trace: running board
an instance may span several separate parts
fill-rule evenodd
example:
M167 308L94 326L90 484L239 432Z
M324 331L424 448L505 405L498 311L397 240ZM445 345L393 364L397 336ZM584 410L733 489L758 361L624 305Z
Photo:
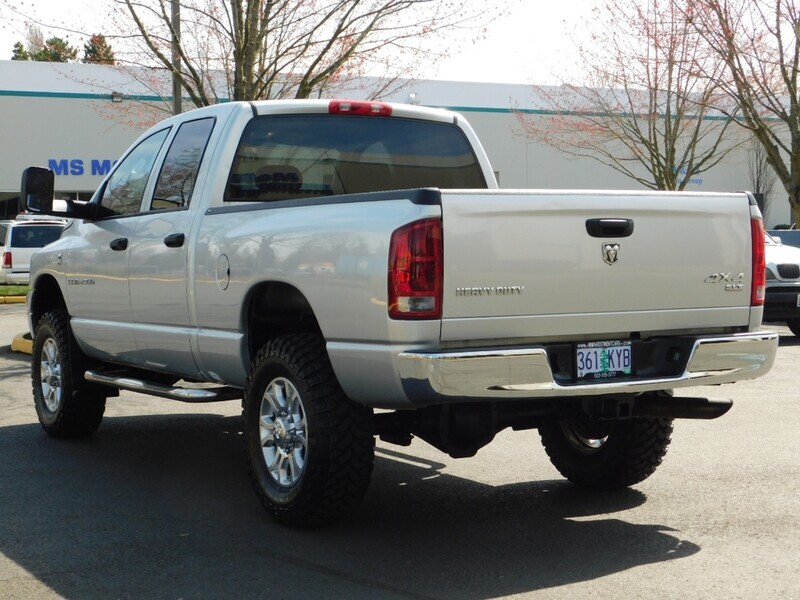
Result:
M90 370L83 373L86 381L125 390L186 402L191 403L201 403L241 399L243 394L241 389L226 387L204 388L189 388L168 386L133 378L109 375Z

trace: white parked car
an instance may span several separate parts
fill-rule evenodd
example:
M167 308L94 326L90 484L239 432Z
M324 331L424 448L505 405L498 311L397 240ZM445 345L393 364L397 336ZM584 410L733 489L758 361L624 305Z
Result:
M65 226L65 222L60 220L16 220L0 222L0 283L11 284L29 284L30 259L35 251L58 239Z
M785 322L794 335L800 335L800 248L782 244L780 239L766 234L765 238L766 260L766 295L763 322Z
M7 237L8 225L13 221L7 220L0 220L0 257L2 257L2 253L4 249L6 237ZM4 284L6 283L4 271L0 269L0 284Z

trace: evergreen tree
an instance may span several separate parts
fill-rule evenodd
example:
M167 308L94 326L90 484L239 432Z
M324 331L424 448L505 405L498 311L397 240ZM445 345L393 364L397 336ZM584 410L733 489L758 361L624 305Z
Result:
M44 42L44 46L38 51L31 53L32 60L36 61L65 63L77 60L78 49L69 45L67 41L58 37L51 37Z
M115 65L115 56L113 50L107 42L104 35L100 34L94 34L84 46L84 57L82 61L85 63L96 64Z
M26 61L31 59L30 55L21 42L16 42L13 47L13 52L11 60L19 60Z

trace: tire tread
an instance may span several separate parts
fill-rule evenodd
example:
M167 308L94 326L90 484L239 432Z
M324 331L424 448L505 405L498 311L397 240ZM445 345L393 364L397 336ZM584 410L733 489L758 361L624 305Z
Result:
M576 450L567 439L557 419L551 419L539 429L543 446L552 464L566 478L577 485L590 488L611 490L625 488L641 482L651 476L662 462L670 443L673 429L672 419L660 418L637 418L617 422L605 445L595 452L585 453Z
M36 411L41 425L48 435L57 438L79 438L91 436L99 427L104 416L106 396L90 393L81 385L83 356L72 336L69 326L69 317L65 310L54 310L44 314L37 325L37 338L34 342L34 348L31 366L32 385ZM62 367L62 397L60 409L53 414L47 409L42 396L39 378L39 353L44 342L39 340L38 331L50 332L59 349Z
M302 380L305 388L304 401L308 415L310 401L314 402L313 415L317 448L323 448L327 463L313 470L309 463L302 477L314 480L301 482L307 493L300 494L296 501L285 504L274 501L261 485L262 467L252 445L248 444L248 469L257 494L266 510L279 522L295 526L308 527L317 526L331 522L354 509L364 496L370 481L374 458L374 444L372 411L349 400L341 389L329 361L322 337L311 334L295 334L278 337L264 345L255 356L243 398L243 416L245 433L248 429L249 413L258 411L258 406L248 407L248 402L261 402L259 389L263 382L258 374L269 361L277 360L289 366Z

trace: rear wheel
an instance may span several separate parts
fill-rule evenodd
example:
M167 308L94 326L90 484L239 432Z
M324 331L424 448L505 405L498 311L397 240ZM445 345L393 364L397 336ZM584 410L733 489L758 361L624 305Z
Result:
M69 328L69 318L64 310L47 312L39 321L33 346L31 370L34 401L40 423L46 432L53 437L86 437L95 432L101 423L104 414L106 397L83 379L82 370L84 357L73 338Z
M639 483L651 475L662 461L671 440L672 419L639 418L623 420L595 420L585 416L580 417L550 418L540 426L539 430L544 447L552 463L561 474L573 483L586 487L602 489L619 489Z
M328 359L322 338L315 335L287 335L268 342L254 358L244 397L243 417L250 473L257 493L268 512L278 521L297 526L314 526L335 520L355 507L365 494L371 476L374 454L372 410L351 402L341 390Z

